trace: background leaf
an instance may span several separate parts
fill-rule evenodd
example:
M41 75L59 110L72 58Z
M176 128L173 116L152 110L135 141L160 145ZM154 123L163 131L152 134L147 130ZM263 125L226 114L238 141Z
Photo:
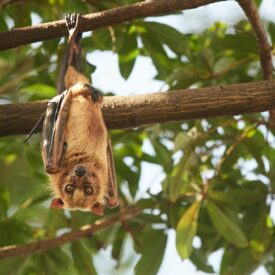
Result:
M176 245L178 252L182 259L185 259L189 257L192 251L192 245L193 239L196 233L198 216L201 202L200 201L196 201L186 210L179 221L177 226Z
M214 203L209 200L208 200L206 205L210 217L213 224L219 233L230 242L237 246L238 247L244 247L248 246L248 242L244 234L236 223L232 220L230 216L229 216L215 205Z

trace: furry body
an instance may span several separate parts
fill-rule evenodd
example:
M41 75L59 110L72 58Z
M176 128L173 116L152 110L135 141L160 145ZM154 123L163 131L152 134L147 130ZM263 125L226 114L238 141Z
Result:
M46 112L42 130L42 141L41 145L43 162L46 170L50 177L50 183L55 197L52 201L51 208L66 208L72 210L78 209L86 211L91 211L97 215L103 215L105 203L110 209L118 205L117 196L117 190L114 161L112 155L111 143L108 137L106 128L100 106L102 102L102 97L91 87L87 78L80 72L81 54L79 42L81 36L78 32L79 13L66 16L66 21L69 33L68 46L67 53L64 58L58 85L58 95L50 101Z
M65 135L64 140L67 145L63 160L62 169L50 175L50 185L54 192L54 196L63 202L63 208L68 208L72 210L79 209L86 211L90 211L92 206L96 204L104 204L106 195L108 191L108 164L107 155L108 139L107 132L100 107L101 103L93 100L91 88L87 79L81 74L76 71L74 67L69 66L65 77L65 85L71 97L68 116L65 131ZM86 169L86 175L82 177L75 176L75 169L80 166ZM83 188L90 186L93 190L93 194L86 195ZM74 192L70 193L66 192L66 186L69 184L75 187ZM43 163L47 163L46 158Z

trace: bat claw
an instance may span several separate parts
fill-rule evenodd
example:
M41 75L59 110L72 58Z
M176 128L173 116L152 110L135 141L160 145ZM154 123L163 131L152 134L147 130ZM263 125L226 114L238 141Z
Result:
M91 208L91 212L96 215L101 216L105 215L104 214L104 207L103 205L99 203L95 203Z
M66 14L65 16L66 24L67 27L69 31L73 29L75 29L79 26L78 25L80 14L75 12L75 13Z
M49 174L55 174L59 172L59 169L57 167L50 165L52 164L47 164L45 168L46 172Z
M80 40L81 36L81 33L79 33L79 23L81 14L74 12L76 13L67 14L65 17L66 25L69 32L69 36L68 43L72 46L72 50L75 42ZM69 57L69 59L72 59L72 57Z
M119 203L118 202L115 198L109 198L106 203L109 209L110 208L111 209L117 207Z

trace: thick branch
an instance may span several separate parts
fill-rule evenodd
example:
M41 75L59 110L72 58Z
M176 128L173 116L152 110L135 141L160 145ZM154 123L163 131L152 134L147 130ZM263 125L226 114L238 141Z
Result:
M263 79L267 80L271 80L272 78L273 65L272 64L272 57L271 52L272 48L267 39L267 36L263 26L262 26L257 8L254 2L255 1L247 0L238 0L240 6L241 6L249 20L255 32L259 49L260 61L263 72Z
M275 108L275 80L248 83L211 87L199 89L190 89L134 96L113 96L104 98L103 111L104 117L108 128L115 129L139 127L156 123L163 123L181 121L191 119L199 119L203 118L242 114L254 112L268 111ZM17 134L24 134L28 133L46 108L46 101L42 102L33 102L14 104L0 105L0 136L5 136Z
M26 244L22 245L17 245L2 247L0 249L0 259L31 254L37 252L45 251L66 244L64 243L72 242L78 240L82 238L91 237L92 234L98 231L109 227L119 222L125 221L132 218L138 214L140 210L134 207L129 207L126 211L109 217L105 219L96 221L94 224L88 225L82 227L78 230L73 231L54 238Z
M192 9L201 6L216 2L222 1L224 0L168 0L150 0L109 10L92 14L84 15L82 17L79 28L80 32L89 31L108 26L117 24L144 17L164 14L182 10ZM65 24L65 20L60 20L52 22L40 24L39 25L13 29L12 31L0 33L0 50L8 49L23 45L30 43L57 38L68 35L67 29Z

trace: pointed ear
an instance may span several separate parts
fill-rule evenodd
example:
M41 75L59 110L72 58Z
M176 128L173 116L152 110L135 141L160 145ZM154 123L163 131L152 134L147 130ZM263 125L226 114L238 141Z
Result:
M53 209L61 209L65 206L64 205L63 201L59 198L54 198L51 203L50 208Z
M104 214L104 207L103 205L99 203L95 203L91 208L91 212L96 215L101 216L105 215Z

